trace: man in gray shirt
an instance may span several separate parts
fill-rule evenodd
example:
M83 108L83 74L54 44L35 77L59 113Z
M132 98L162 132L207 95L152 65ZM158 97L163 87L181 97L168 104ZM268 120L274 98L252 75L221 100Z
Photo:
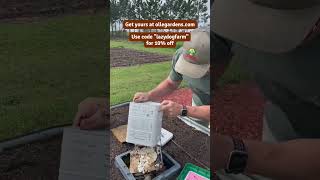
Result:
M243 65L253 74L256 81L268 101L266 105L263 126L263 142L243 140L217 134L212 137L213 149L213 166L218 170L217 177L223 180L276 179L318 179L320 175L320 73L320 38L319 33L320 1L314 0L299 1L295 0L290 1L282 0L216 0L213 5L214 12L212 28L217 37L212 45L218 49L223 46L229 46L230 51L225 53L225 57L231 53L240 57ZM253 176L247 174L258 174L263 176Z

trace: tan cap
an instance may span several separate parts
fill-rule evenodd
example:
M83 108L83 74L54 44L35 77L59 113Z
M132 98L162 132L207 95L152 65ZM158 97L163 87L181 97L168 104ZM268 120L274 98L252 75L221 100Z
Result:
M210 32L205 30L197 29L191 32L191 40L189 41L185 41L183 45L183 51L178 60L175 66L175 70L179 73L188 76L192 78L200 78L204 76L208 71L210 67Z
M233 41L248 47L268 52L276 53L287 52L295 48L302 43L309 31L313 28L320 17L320 0L215 0L213 6L211 9L213 15L212 30L218 34Z

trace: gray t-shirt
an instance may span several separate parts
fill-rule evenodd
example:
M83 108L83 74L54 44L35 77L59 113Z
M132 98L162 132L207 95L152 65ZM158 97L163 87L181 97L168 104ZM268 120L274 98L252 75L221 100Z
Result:
M237 59L240 59L242 64L246 67L248 71L253 73L255 79L264 94L272 103L280 108L290 122L293 128L300 137L307 138L320 138L320 36L306 45L297 48L291 52L279 54L266 53L234 44L232 49ZM276 134L274 135L280 134L278 126L282 125L276 118L282 116L280 113L270 112L266 108L266 114L274 113L272 115L266 117L270 130Z

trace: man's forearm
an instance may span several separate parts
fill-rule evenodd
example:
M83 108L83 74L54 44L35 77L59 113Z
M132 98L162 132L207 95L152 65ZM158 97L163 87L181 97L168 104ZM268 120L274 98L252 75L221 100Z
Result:
M157 87L152 90L148 92L150 100L154 101L158 101L159 100L165 96L170 94L179 87L180 83L181 82L177 82L173 81L169 78L167 78L167 79L161 82Z
M188 116L203 120L210 121L210 106L208 105L204 105L206 106L187 106Z
M316 177L320 177L320 140L302 140L294 140L282 143L274 144L265 143L257 141L245 140L246 147L248 151L248 162L246 170L246 173L253 174L257 174L271 178L284 180L289 179L311 179ZM215 134L213 137L213 166L217 169L222 169L226 167L229 155L233 148L233 143L229 137Z
M247 141L248 151L252 155L248 162L248 172L252 173L261 174L271 177L275 179L291 180L298 179L296 180L304 179L309 180L313 179L317 179L320 175L320 140L304 139L296 139L298 140L293 140L282 143L274 144L270 144L254 141Z

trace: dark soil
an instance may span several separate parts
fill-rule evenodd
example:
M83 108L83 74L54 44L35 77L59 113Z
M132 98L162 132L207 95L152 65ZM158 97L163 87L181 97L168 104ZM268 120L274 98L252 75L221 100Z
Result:
M130 66L142 64L151 63L161 62L165 61L169 61L173 58L171 56L152 53L147 52L139 51L123 48L111 48L110 51L110 67L117 67Z
M32 143L34 144L28 144L12 149L4 151L0 155L0 179L3 180L56 180L58 179L60 159L61 143L62 136L57 136L42 142Z
M210 137L193 129L185 124L179 119L165 119L163 122L163 127L174 134L173 141L170 141L163 149L176 160L179 162L182 167L187 163L192 163L197 165L203 167L202 163L203 164L208 167L210 167ZM110 141L111 146L110 153L110 157L111 175L112 179L117 179L121 180L123 178L120 172L114 165L114 159L116 156L133 148L133 146L128 144L120 144L112 134ZM111 111L111 119L114 122L112 128L127 123L128 107L119 108ZM192 157L188 156L189 153Z

